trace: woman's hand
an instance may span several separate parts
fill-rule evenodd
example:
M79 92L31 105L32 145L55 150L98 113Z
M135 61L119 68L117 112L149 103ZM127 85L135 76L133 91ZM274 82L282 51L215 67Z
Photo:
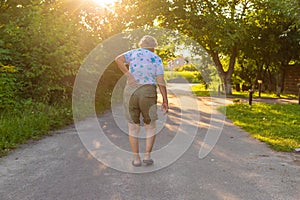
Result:
M168 111L169 107L167 102L163 102L162 105L161 110L162 110L164 114L168 113Z
M119 56L115 58L115 61L122 72L126 75L128 84L134 86L138 86L138 84L131 73L128 70L126 65L128 65L128 63L126 63L126 60L124 55L119 55Z
M129 72L126 73L127 79L127 81L129 85L134 86L138 86L138 84L133 75Z

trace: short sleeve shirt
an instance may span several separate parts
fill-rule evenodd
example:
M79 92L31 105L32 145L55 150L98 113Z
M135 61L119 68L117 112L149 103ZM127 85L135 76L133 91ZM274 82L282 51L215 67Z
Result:
M158 75L162 75L164 74L164 70L161 58L159 56L152 52L146 49L141 48L137 49L131 50L123 54L125 57L126 61L129 65L129 71L134 77L136 81L140 84L150 84L155 85L156 83L156 76Z

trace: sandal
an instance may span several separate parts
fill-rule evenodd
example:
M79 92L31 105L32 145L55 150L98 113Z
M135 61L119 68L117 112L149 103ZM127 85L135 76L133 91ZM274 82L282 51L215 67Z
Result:
M145 160L144 158L143 163L145 163L147 165L151 165L155 162L151 159L149 159Z
M132 161L132 165L135 167L140 167L142 165L141 162L137 163L134 163L134 161Z

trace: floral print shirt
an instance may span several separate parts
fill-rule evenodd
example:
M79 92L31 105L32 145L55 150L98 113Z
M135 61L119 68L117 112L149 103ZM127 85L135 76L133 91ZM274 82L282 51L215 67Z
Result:
M131 50L123 54L125 57L126 61L129 65L129 71L134 77L138 84L150 84L155 85L156 83L156 76L158 75L162 75L164 74L164 70L161 58L159 56L152 52L148 50L143 48L141 48L137 49Z

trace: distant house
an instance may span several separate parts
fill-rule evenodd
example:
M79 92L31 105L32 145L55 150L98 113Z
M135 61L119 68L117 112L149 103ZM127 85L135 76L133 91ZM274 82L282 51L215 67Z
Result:
M298 83L300 83L300 65L296 65L292 66L289 66L285 68L284 86L284 91L285 93L289 93L296 94L297 95L299 90L297 86Z

